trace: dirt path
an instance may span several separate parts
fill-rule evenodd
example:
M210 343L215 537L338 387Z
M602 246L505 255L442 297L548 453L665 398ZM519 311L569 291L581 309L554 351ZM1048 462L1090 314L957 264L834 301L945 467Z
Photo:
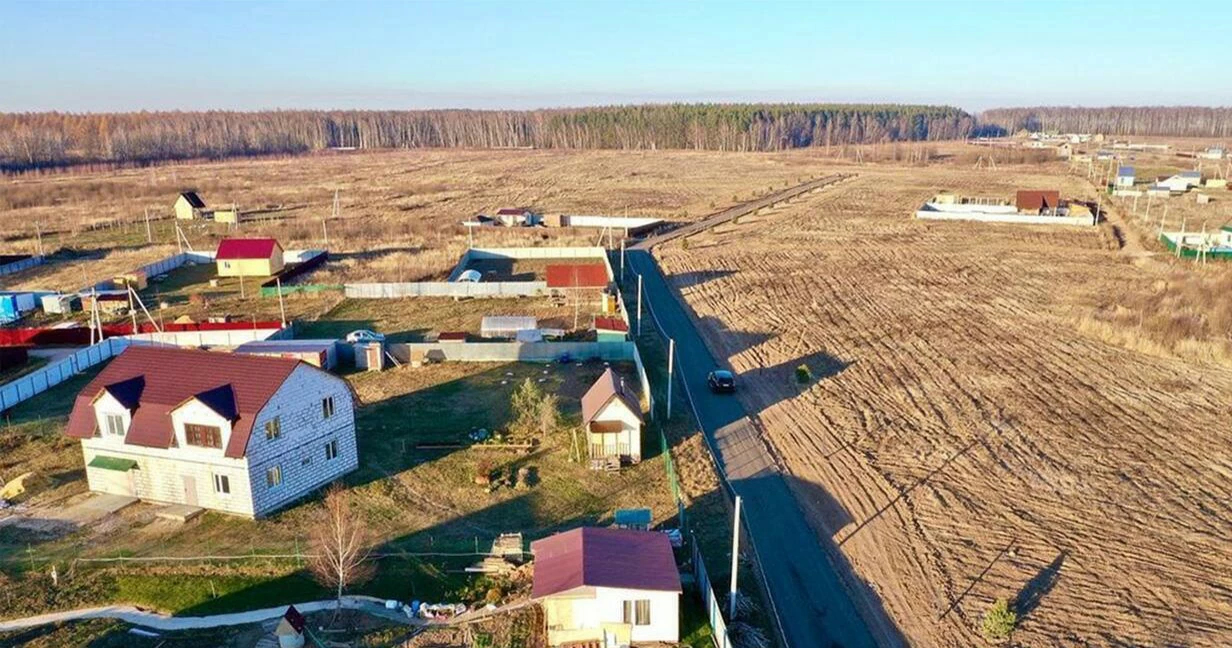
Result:
M197 617L174 617L129 606L107 606L58 612L17 619L0 621L0 632L12 632L48 624L87 619L114 619L134 625L161 631L173 631L246 625L279 618L286 612L288 605L236 613ZM383 601L370 597L348 596L343 598L343 609L358 610L411 625L416 625L403 615L392 613L383 607ZM338 603L334 599L293 604L302 614L330 610Z

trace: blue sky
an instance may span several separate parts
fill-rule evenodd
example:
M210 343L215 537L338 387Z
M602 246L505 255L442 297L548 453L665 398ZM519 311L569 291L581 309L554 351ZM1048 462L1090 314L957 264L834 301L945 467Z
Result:
M1232 40L1232 2L1199 2L1173 6L1130 2L623 2L591 0L568 2L137 2L0 2L0 111L67 110L338 108L511 108L669 101L796 101L944 103L974 110L1003 105L1232 104L1232 83L1227 81Z

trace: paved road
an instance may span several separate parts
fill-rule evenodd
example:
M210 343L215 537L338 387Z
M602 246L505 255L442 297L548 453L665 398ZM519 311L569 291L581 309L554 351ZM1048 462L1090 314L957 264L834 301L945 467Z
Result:
M744 518L768 584L781 634L789 648L831 647L860 648L877 646L874 636L856 610L818 538L807 522L783 475L737 397L712 394L706 386L706 374L717 365L690 315L669 287L648 249L665 239L661 237L636 245L626 256L633 271L643 275L645 303L660 332L676 341L677 373L718 463L735 492L744 499ZM722 212L690 229L694 232L841 179L832 176L787 190L771 197ZM683 234L678 230L665 236L672 239ZM896 643L888 636L883 643Z

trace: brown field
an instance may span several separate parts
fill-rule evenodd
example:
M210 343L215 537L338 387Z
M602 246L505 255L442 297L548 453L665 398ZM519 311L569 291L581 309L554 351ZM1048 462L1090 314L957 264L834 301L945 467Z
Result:
M275 235L289 248L320 247L334 189L341 189L342 218L328 222L332 261L303 283L441 279L468 244L460 221L480 210L523 205L547 212L623 213L689 220L835 169L859 174L853 180L656 251L702 324L713 352L742 374L744 401L790 474L829 493L834 502L804 501L821 535L881 597L895 624L914 646L979 646L979 617L994 598L1015 600L1022 618L1017 645L1218 646L1232 644L1232 455L1227 413L1232 384L1232 266L1182 263L1159 252L1150 220L1121 201L1112 202L1110 222L1089 230L915 221L909 214L936 190L1010 197L1016 188L1060 188L1067 197L1096 199L1096 187L1051 159L975 171L976 147L942 143L913 159L910 148L865 147L831 153L735 154L708 152L414 151L214 163L0 180L1 252L30 252L35 221L49 249L68 248L91 255L0 279L1 286L74 289L174 252L170 220L153 223L155 246L145 246L144 207L164 216L179 188L196 186L210 205L237 204L262 219L244 224L239 233ZM584 469L566 461L563 436L533 458L546 480L530 492L479 493L466 485L481 449L428 458L384 442L498 424L506 368L441 365L419 373L406 369L350 377L365 400L360 435L377 461L357 476L356 491L376 533L400 548L463 542L515 527L541 528L606 517L614 508L651 502L658 516L672 511L658 457L613 481L588 481ZM287 297L288 316L303 323L301 337L337 335L367 327L410 341L434 330L475 330L484 314L531 314L572 324L573 310L534 300L349 300L329 293ZM252 550L296 543L314 503L257 524L209 514L192 532L162 527L144 506L121 515L112 538L90 531L62 539L32 539L49 555ZM58 434L69 398L34 401L14 412L0 451L4 471L37 468L52 475L47 499L74 498L83 491L79 450ZM185 303L204 279L189 272L146 291L169 305L163 316L221 314L276 320L278 300L238 294L235 284L218 285L208 310ZM720 519L726 509L700 436L667 430L694 520ZM594 244L586 232L494 228L476 231L477 246ZM1168 227L1207 220L1213 228L1232 220L1232 199L1199 206L1188 196L1169 202ZM192 224L186 233L197 248L210 248L228 231L218 224ZM817 381L801 389L791 374L804 363ZM701 530L714 545L725 542L725 524ZM559 376L573 402L585 382ZM517 378L542 369L516 364ZM432 412L437 399L455 410ZM466 398L473 385L484 401Z
M975 194L1011 193L1014 188L1060 186L1067 195L1096 194L1083 180L1014 167L994 172L940 167L907 171L866 167L859 177L827 191L656 252L701 322L711 348L744 376L742 397L790 473L829 492L835 502L805 501L820 534L880 596L894 621L915 646L977 645L979 618L994 598L1015 600L1023 620L1014 638L1019 645L1228 645L1232 640L1232 521L1228 415L1232 367L1133 349L1078 326L1075 318L1100 304L1146 304L1158 286L1194 272L1191 265L1117 251L1110 227L1071 229L914 221L909 213L939 187ZM792 371L804 363L817 378L807 389L796 386ZM1220 301L1193 302L1190 315L1204 319ZM1149 323L1130 338L1158 334ZM1226 320L1212 338L1231 334Z

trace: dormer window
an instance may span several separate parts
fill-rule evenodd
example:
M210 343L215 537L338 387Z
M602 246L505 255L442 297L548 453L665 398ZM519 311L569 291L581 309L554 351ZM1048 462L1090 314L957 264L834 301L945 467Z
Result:
M194 424L184 424L186 443L191 446L221 449L221 431L219 427Z
M124 436L125 432L124 417L119 414L105 414L104 417L106 434L112 436Z

